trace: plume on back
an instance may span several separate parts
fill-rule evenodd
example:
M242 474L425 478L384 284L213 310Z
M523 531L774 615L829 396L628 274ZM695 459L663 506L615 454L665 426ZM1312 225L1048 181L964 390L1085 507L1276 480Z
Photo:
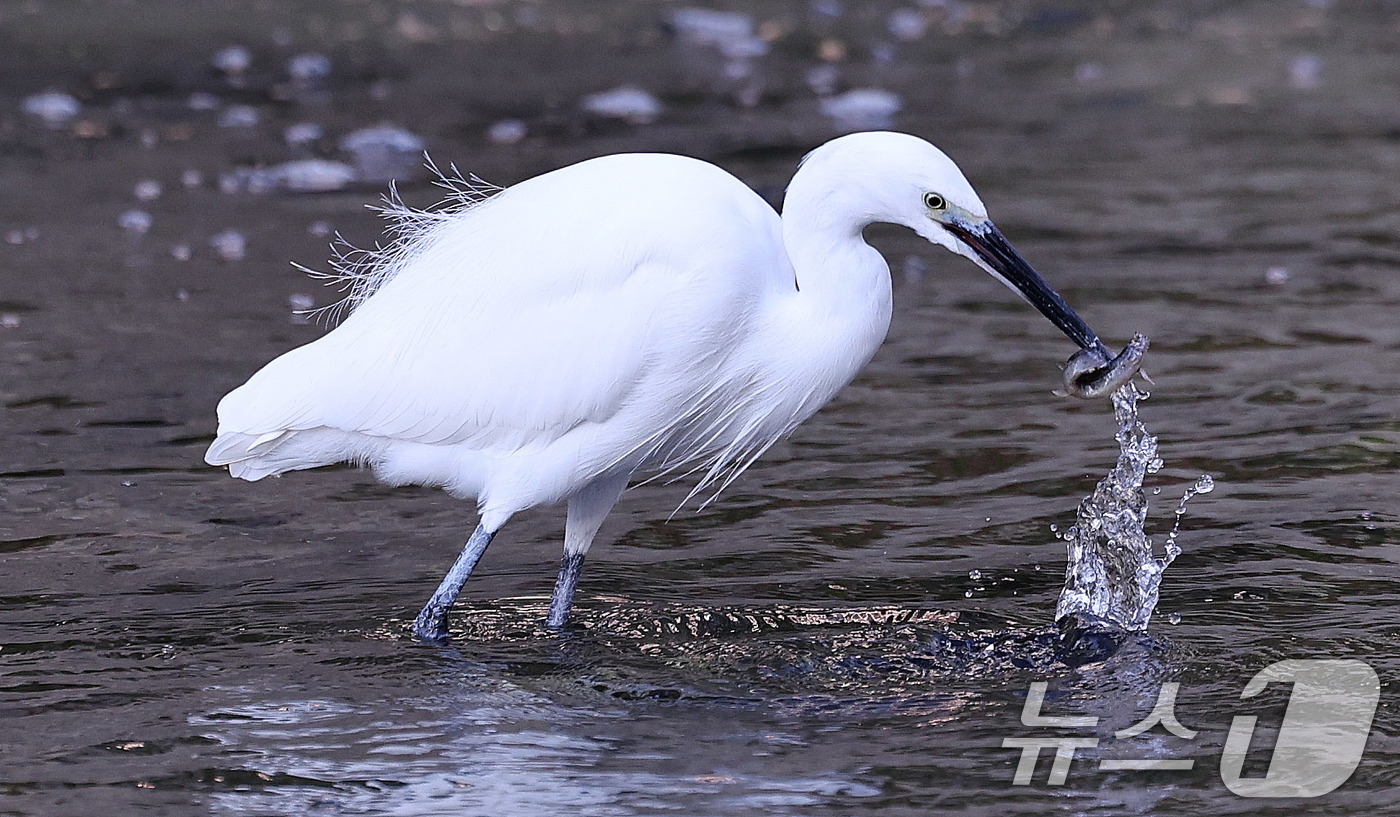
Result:
M301 271L344 293L342 299L307 314L334 324L352 312L418 256L443 226L504 190L475 176L461 174L453 164L449 173L444 173L428 158L428 168L436 177L435 184L449 192L435 208L420 211L404 204L393 184L380 206L374 207L389 223L386 233L391 241L367 249L355 246L338 233L332 247L331 272L324 272L293 264ZM232 476L253 481L284 471L313 467L335 461L301 463L305 452L285 449L297 429L277 426L296 425L292 418L305 413L293 402L300 398L302 409L309 409L310 395L295 382L310 373L294 371L294 366L282 365L283 375L302 375L294 380L276 378L271 365L219 403L219 433L204 457L209 465L229 465ZM240 429L268 428L256 433ZM268 456L282 448L281 457Z

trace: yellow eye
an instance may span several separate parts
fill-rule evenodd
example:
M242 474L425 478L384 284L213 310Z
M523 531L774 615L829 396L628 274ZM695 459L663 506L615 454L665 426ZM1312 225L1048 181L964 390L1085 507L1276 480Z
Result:
M923 201L926 207L931 210L942 210L946 208L947 204L943 197L935 193L930 192L924 194Z

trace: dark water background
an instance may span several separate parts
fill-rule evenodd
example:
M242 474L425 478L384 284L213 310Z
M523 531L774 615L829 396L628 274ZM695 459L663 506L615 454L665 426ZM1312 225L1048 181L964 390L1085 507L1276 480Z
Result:
M996 814L1388 813L1400 780L1397 456L1400 308L1400 15L1391 4L1358 2L910 3L928 30L907 42L889 31L897 3L738 3L774 41L748 78L729 79L717 48L678 43L664 25L673 3L65 2L0 2L0 525L0 813L7 814ZM1155 394L1141 408L1168 464L1152 484L1160 534L1182 488L1206 472L1218 489L1192 503L1153 629L1163 644L1071 668L1043 644L1064 571L1060 529L1115 455L1109 406L1051 397L1069 344L1034 312L970 265L896 230L871 231L895 271L896 313L888 344L851 387L704 511L668 518L687 486L648 486L628 494L605 526L583 578L572 632L539 631L560 550L562 510L531 511L506 528L461 597L449 648L416 645L405 629L472 529L472 508L432 489L386 489L358 470L330 469L247 485L202 464L218 398L273 356L324 331L295 321L289 297L333 298L287 262L324 266L323 221L361 245L375 241L377 182L321 195L221 193L220 174L309 154L335 158L338 137L388 119L423 137L433 155L503 185L588 156L624 150L672 150L711 159L774 195L805 151L838 132L803 79L821 52L835 61L841 87L883 87L904 99L893 126L928 137L958 160L1009 237L1097 330L1114 344L1146 332ZM1218 757L1232 715L1277 723L1287 690L1240 702L1244 682L1273 660L1357 657L1381 673L1382 701L1361 768L1340 790L1305 804L1238 799L1221 784ZM1049 681L1055 713L1100 715L1102 745L1075 762L1066 786L1012 787L1022 702L1032 681ZM579 98L629 81L665 104L655 123L636 126L581 114ZM1163 681L1180 682L1177 717L1201 736L1113 742L1111 732L1146 716ZM78 97L83 113L53 130L23 112L25 97L52 87ZM1100 772L1097 758L1154 754L1198 759L1191 772ZM318 88L288 88L285 61L309 49L329 55L334 70ZM187 102L197 92L257 108L259 124L232 129ZM217 50L237 42L253 63L238 84L208 66ZM284 126L320 122L326 137L300 154L282 141ZM245 258L221 261L209 239L230 228L246 236ZM490 124L515 118L530 134L514 145L486 139ZM431 204L433 188L411 180L401 187L411 204ZM152 216L144 236L118 226L131 208ZM1251 773L1262 774L1270 739L1261 728ZM140 180L160 181L160 198L136 201Z

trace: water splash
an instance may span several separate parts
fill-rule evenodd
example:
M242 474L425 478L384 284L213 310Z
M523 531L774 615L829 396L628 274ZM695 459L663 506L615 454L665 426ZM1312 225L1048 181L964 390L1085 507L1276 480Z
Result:
M1137 403L1149 395L1130 382L1111 395L1118 428L1115 438L1121 450L1116 464L1078 508L1076 523L1063 534L1068 550L1067 578L1056 609L1056 620L1080 616L1100 620L1129 632L1145 632L1157 603L1163 572L1182 551L1176 542L1186 504L1193 496L1214 490L1212 477L1203 475L1183 496L1175 511L1176 520L1164 543L1164 556L1157 556L1144 528L1148 512L1148 501L1143 489L1143 479L1163 466L1157 454L1157 440L1137 418Z

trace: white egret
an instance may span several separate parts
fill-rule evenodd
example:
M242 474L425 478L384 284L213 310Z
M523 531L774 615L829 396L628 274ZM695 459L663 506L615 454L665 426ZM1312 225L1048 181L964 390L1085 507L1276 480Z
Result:
M870 359L886 335L892 311L888 264L861 234L873 221L898 224L982 267L1021 294L1098 363L1111 357L1097 337L1006 241L958 167L943 152L917 137L884 131L842 136L810 152L790 182L781 215L738 179L710 163L675 155L629 154L597 158L541 175L476 201L461 189L461 206L433 214L399 208L399 242L360 270L349 316L326 336L274 359L219 403L218 434L205 459L246 480L346 461L368 464L386 484L431 484L478 503L480 523L413 627L427 641L445 637L447 611L494 535L517 511L568 500L563 562L546 622L552 628L564 624L584 559L598 529L634 475L698 473L698 490L722 490L763 452L831 399Z

